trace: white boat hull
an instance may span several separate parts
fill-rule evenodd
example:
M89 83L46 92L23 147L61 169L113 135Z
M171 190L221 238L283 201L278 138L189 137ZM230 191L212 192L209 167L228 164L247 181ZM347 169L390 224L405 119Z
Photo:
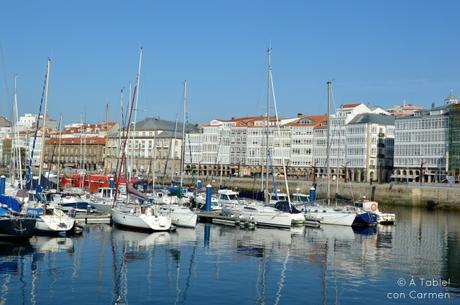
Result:
M197 223L198 216L192 211L189 208L181 206L173 205L169 207L163 207L163 209L167 209L170 210L171 219L173 224L176 226L180 227L195 228Z
M74 219L65 215L61 216L51 215L42 215L37 219L36 226L36 230L43 232L50 233L65 233L69 231L74 227L75 223Z
M160 215L155 215L152 213L139 213L131 209L112 208L112 221L118 225L135 229L147 230L158 231L165 231L170 230L172 222L171 217Z
M282 228L290 228L291 226L292 219L290 214L281 212L275 212L270 210L266 210L262 207L254 209L242 207L235 207L233 208L228 208L228 210L237 215L243 218L250 219L254 220L258 226L262 226Z
M91 206L95 208L98 211L104 213L111 213L113 202L111 201L100 200L98 201L91 201Z
M341 225L344 226L352 226L353 223L356 217L356 213L352 213L337 211L332 210L334 209L326 208L319 208L312 210L307 210L307 214L306 212L307 217L311 217L320 221L321 224Z

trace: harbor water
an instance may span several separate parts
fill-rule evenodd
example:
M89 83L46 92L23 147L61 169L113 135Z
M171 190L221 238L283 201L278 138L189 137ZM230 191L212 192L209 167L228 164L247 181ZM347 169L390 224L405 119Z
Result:
M395 207L391 209L397 214L397 225L357 231L349 227L323 226L319 229L305 228L294 228L290 230L267 229L243 230L232 227L200 223L196 229L182 229L169 233L143 233L124 230L101 224L85 226L81 237L33 237L27 245L0 244L0 304L214 304L460 304L460 213L439 210L431 211L417 208Z

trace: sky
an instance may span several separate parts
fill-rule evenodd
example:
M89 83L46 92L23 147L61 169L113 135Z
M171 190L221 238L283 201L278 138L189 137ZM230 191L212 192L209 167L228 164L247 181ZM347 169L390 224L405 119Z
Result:
M109 104L110 120L120 120L120 89L128 91L129 83L135 81L140 47L144 49L137 120L152 116L173 120L181 110L184 79L189 83L190 122L206 122L212 119L264 114L267 93L267 47L271 44L275 93L280 117L290 117L297 113L321 114L326 112L326 81L333 80L334 105L359 102L387 107L404 102L428 107L434 102L440 105L451 89L460 96L460 50L459 1L309 1L213 0L175 1L136 0L128 1L49 1L4 0L0 5L0 115L11 116L13 78L17 74L17 89L20 114L38 112L47 58L52 60L49 88L49 114L56 119L61 113L65 123L77 121L100 122L105 121L105 103Z

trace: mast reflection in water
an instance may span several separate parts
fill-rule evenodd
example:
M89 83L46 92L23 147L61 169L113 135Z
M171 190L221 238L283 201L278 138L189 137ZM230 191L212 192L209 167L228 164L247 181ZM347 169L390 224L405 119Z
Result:
M449 212L401 208L395 209L398 216L397 226L380 226L375 230L356 231L347 227L325 226L319 229L297 228L290 230L262 229L247 231L223 226L199 224L195 230L178 228L177 232L143 233L122 230L105 225L87 226L81 237L69 238L34 237L27 245L0 244L0 304L149 304L153 303L168 304L299 304L348 304L370 302L374 305L391 303L387 293L405 294L404 304L451 304L460 301L460 215ZM398 285L401 278L408 281L414 279L442 279L450 281L448 287L421 287L418 281L415 287ZM410 299L410 290L431 293L449 293L449 300Z

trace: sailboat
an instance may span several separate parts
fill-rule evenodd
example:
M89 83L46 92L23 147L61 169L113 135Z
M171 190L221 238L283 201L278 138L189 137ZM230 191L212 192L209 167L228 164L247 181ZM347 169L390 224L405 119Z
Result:
M113 207L111 211L112 215L112 220L116 225L135 229L157 231L169 231L172 227L172 223L170 215L165 213L157 206L152 206L134 205L128 204L129 196L127 202L121 203L117 202L118 191L120 182L121 171L122 167L127 165L126 158L126 146L131 124L131 119L134 107L137 102L138 94L142 61L143 49L141 48L140 52L138 70L136 81L131 101L129 115L125 130L121 153L121 159L118 166L115 187L116 185L113 203Z
M190 208L179 203L174 203L170 202L162 206L163 211L169 211L171 216L172 222L175 226L190 228L195 228L197 223L198 217ZM180 191L182 194L183 188L183 181L185 169L185 135L187 119L187 82L185 79L184 84L183 103L184 121L183 119L182 137L182 151L181 164L180 187ZM169 196L163 196L163 200Z
M224 213L231 213L244 218L252 219L256 222L258 226L265 226L285 228L289 228L294 224L303 223L305 219L302 213L291 213L288 211L282 211L268 205L270 200L268 192L268 186L269 158L271 161L271 157L269 147L269 113L270 101L273 99L275 110L278 131L280 134L280 129L273 84L271 58L271 47L267 51L268 55L267 100L266 145L267 151L266 160L267 160L265 193L266 205L262 203L253 202L242 204L237 203L230 206L227 205L223 210ZM289 190L286 177L286 170L284 161L284 157L282 160L283 165L283 169L286 185L288 203L290 206L289 197ZM276 186L274 186L276 194ZM279 199L279 196L274 195Z
M326 152L326 164L327 186L327 206L321 205L315 202L312 204L305 207L306 217L319 220L323 224L341 225L348 226L352 226L357 216L356 210L348 207L330 207L331 190L330 183L330 130L331 126L330 115L330 110L332 95L332 82L328 80L327 85L327 129Z

